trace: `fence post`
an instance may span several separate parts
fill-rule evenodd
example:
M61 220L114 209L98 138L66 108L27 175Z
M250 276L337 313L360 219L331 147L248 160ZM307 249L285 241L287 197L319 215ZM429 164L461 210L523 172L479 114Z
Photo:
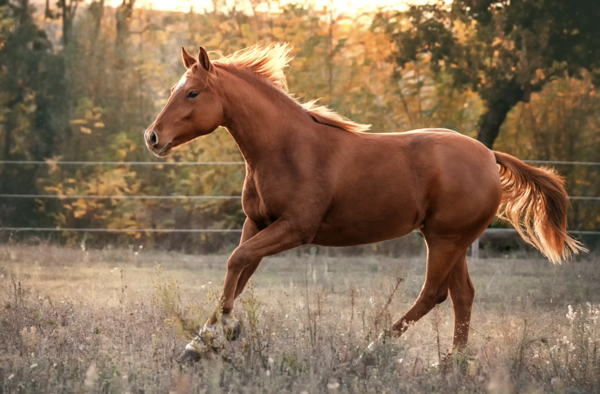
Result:
M473 243L471 246L471 252L472 259L473 261L477 261L479 256L479 238L477 238Z

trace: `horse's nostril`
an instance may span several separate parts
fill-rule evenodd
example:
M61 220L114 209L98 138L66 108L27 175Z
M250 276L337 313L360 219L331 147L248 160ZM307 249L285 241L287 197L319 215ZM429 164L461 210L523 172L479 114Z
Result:
M158 138L155 132L151 132L149 137L149 141L152 146L152 147L156 147L158 144Z

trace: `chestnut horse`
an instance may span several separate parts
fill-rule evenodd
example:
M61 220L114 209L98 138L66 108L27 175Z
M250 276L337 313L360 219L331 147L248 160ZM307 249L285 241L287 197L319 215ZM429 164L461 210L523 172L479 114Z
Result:
M290 48L284 43L265 48L253 47L215 61L200 47L197 60L182 48L183 62L187 70L175 86L165 107L145 133L146 145L155 155L165 157L175 147L212 132L220 126L225 127L237 143L246 163L246 176L243 188L243 207L246 217L240 243L228 260L221 302L196 339L186 347L187 357L197 357L195 351L200 343L213 344L218 334L238 338L240 327L232 312L235 301L263 258L301 245L346 246L383 241L403 236L418 228L427 243L427 266L425 283L415 303L391 328L399 335L450 295L455 315L453 349L463 349L467 344L474 289L468 273L466 257L468 247L486 228L497 213L514 225L524 239L555 263L585 249L566 233L567 196L561 179L553 170L532 167L507 154L491 151L478 141L447 129L426 129L397 133L366 133L370 126L355 123L314 102L301 104L288 94L283 70L290 60Z

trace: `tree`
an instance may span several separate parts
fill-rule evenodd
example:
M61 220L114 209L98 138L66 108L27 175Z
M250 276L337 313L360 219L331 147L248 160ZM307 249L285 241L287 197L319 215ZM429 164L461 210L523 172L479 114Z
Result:
M80 0L59 0L57 4L61 11L60 16L62 20L63 44L68 45L71 38L71 33L77 10ZM48 15L48 11L46 14Z
M61 58L52 53L51 44L43 30L36 26L33 19L33 11L28 0L20 0L16 2L0 0L0 132L0 160L42 160L53 155L64 129L63 117L60 110L63 103L64 87L64 65ZM16 166L5 164L0 169L0 192L11 194L28 194L35 190L35 184L39 175L38 168L31 166ZM35 205L34 200L12 199L1 201L0 222L4 225L28 224L37 219L32 215L24 215L23 212L33 212Z
M532 92L540 91L545 84L556 77L566 75L577 76L582 68L592 72L596 83L600 80L600 2L584 0L455 0L451 5L441 2L434 4L412 6L406 11L380 13L374 21L374 27L383 27L396 45L396 50L392 56L401 68L423 56L430 56L430 68L435 74L446 73L452 77L454 87L460 90L470 89L478 93L485 104L486 109L480 119L478 139L487 146L491 148L509 111L519 102L528 102Z

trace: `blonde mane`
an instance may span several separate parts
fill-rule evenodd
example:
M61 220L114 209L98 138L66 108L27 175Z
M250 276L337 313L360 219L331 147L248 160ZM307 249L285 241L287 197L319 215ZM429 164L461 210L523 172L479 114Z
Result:
M288 65L292 58L290 54L291 46L286 43L276 43L264 48L256 45L236 52L229 56L218 59L213 62L215 65L228 67L240 70L247 70L264 78L282 91L292 99L297 102L295 98L289 94L285 75L283 71ZM370 125L359 124L348 119L325 106L316 105L317 99L303 104L298 103L316 122L349 131L354 132L364 132L370 129Z

